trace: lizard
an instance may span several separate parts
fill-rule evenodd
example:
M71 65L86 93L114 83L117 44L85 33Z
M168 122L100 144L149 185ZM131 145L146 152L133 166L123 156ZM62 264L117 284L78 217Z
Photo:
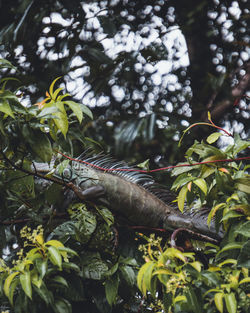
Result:
M152 177L148 174L136 172L123 161L120 162L102 154L91 156L85 151L69 165L64 169L61 175L55 174L57 177L61 177L80 200L97 199L104 199L113 212L118 212L127 218L131 222L147 227L156 228L160 227L166 230L172 231L180 228L184 228L193 232L207 236L217 240L221 240L223 232L221 230L217 232L213 224L209 228L207 225L206 216L203 210L196 212L188 209L182 214L171 202L173 199L168 190L158 189ZM102 167L105 171L98 169L98 167ZM91 163L91 165L85 163Z

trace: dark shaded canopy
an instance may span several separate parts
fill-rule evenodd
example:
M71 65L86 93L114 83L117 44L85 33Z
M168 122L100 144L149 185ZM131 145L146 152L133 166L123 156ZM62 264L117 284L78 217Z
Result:
M116 154L133 156L129 149L134 142L133 150L138 152L137 159L151 157L153 161L157 156L167 153L167 158L171 163L177 158L176 143L181 132L188 124L206 119L208 109L212 114L212 119L219 124L230 128L235 127L246 136L248 115L246 94L249 89L250 76L249 53L249 12L247 1L202 1L198 0L158 1L143 0L139 1L90 1L66 0L50 1L22 0L1 2L1 31L0 35L2 55L6 55L9 60L19 64L20 69L19 76L23 84L32 86L25 92L35 101L44 93L50 83L55 77L62 76L71 94L93 108L97 120L88 129L88 135L104 144L115 148ZM207 135L207 129L192 135L199 139Z

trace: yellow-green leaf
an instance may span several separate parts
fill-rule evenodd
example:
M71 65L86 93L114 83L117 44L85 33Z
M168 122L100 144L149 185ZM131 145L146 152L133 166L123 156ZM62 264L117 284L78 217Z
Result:
M4 283L4 287L3 287L5 295L9 298L10 301L11 303L11 301L9 297L10 287L11 284L14 278L19 274L21 273L19 272L15 272L11 274L6 278L6 279Z
M57 98L57 96L60 92L61 91L65 88L59 88L57 89L56 89L52 96L52 100L54 100L54 102Z
M0 105L0 112L2 112L8 115L9 117L10 115L13 119L15 118L12 110L7 100L3 99L0 99L1 100Z
M214 299L216 307L220 313L223 313L223 300L224 294L220 292L221 293L216 293L214 297Z
M207 220L207 223L209 227L210 225L212 220L217 210L221 208L225 207L226 204L225 203L221 203L219 204L212 208L212 209L209 213Z
M23 289L26 295L31 299L32 299L32 292L31 281L30 272L28 271L26 271L20 275L20 282Z
M201 263L197 261L190 263L189 264L193 267L199 272L201 271Z
M168 248L164 253L165 256L172 258L174 258L174 257L179 259L183 261L185 264L186 262L185 256L182 252L175 248Z
M145 282L145 277L147 274L151 276L152 270L155 265L156 264L152 261L150 261L146 263L140 268L137 278L137 283L138 287L142 292L145 296L147 290Z
M193 183L197 185L203 192L206 196L207 192L207 185L205 180L201 178L199 178L193 181Z
M52 246L51 245L48 249L49 253L49 258L51 262L55 265L57 265L61 270L62 261L62 257L60 253L56 247Z
M68 131L68 121L66 112L65 114L61 112L59 112L54 114L56 118L54 119L53 120L57 128L61 131L64 136L65 137Z
M173 301L174 303L182 301L186 301L186 299L187 301L186 296L182 295L178 295L180 296L175 297Z
M230 313L236 313L237 309L237 303L234 293L229 293L231 294L225 294L224 296L226 304L227 311Z
M207 137L207 141L210 145L211 144L218 140L219 137L222 136L222 133L216 132L214 133L213 133Z
M82 121L83 115L82 111L81 104L77 103L73 101L64 101L64 103L68 105L75 115L79 121L80 124Z
M45 245L46 246L53 246L57 248L60 247L64 247L64 246L60 241L56 240L50 240L46 242Z
M246 283L250 283L250 277L247 277L243 279L238 283L241 284Z
M188 190L187 185L186 185L182 187L178 195L177 201L178 203L178 207L181 212L183 212L184 208L185 201L187 192Z
M49 88L49 92L52 99L53 96L53 92L54 86L57 80L59 80L62 76L58 77L51 83L51 84Z

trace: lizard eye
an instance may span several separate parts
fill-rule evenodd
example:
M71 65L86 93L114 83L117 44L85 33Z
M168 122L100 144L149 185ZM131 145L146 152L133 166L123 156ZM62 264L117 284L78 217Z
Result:
M75 170L79 170L79 168L80 164L77 162L73 162L73 167Z
M72 177L72 173L71 169L67 168L65 169L64 169L62 174L64 178L69 179Z

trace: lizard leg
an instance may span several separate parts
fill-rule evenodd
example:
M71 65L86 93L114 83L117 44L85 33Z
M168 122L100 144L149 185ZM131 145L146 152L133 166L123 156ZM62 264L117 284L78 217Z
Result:
M72 190L73 190L77 197L81 200L88 200L101 197L105 195L105 191L104 187L100 185L96 185L88 188L84 190L82 189L70 182L68 185L68 187Z

